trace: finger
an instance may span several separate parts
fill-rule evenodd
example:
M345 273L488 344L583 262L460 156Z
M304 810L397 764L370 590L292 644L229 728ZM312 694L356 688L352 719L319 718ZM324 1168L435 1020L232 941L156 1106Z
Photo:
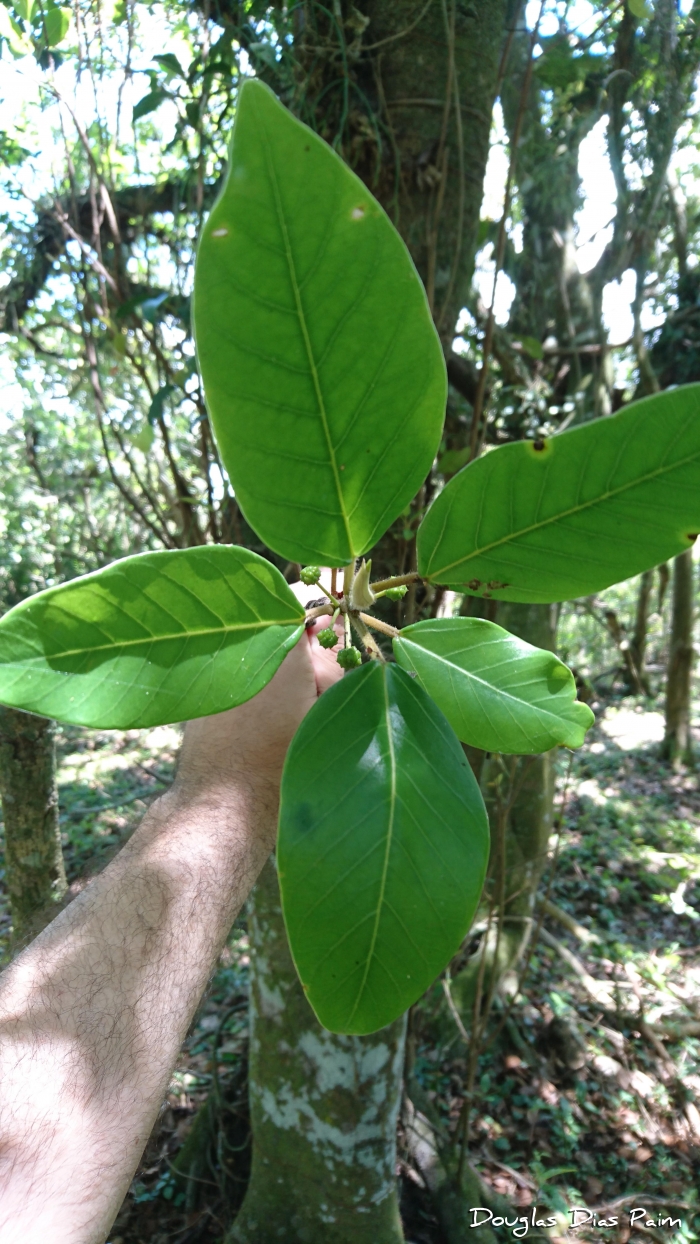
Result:
M307 629L307 633L316 682L317 694L320 695L342 677L343 672L337 661L338 644L332 649L323 648L319 643L317 637L318 631L328 626L329 618L323 618L316 621L312 626ZM343 623L339 618L335 624L335 630L339 640L343 637Z

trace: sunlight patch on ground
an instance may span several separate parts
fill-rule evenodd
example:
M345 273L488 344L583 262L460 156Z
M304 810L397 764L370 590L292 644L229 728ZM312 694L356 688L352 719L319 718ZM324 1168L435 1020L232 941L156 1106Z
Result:
M601 807L606 805L607 799L603 794L596 779L587 779L577 784L577 790L578 796L587 798L595 805Z
M129 771L141 760L144 750L155 753L156 758L163 753L178 753L181 740L181 729L171 724L138 731L125 732L124 737L134 746L118 751L112 751L106 746L96 750L72 752L62 760L58 781L61 786L75 781L96 782L108 775L120 771ZM120 732L114 731L114 737L118 738Z
M606 711L604 719L600 722L600 728L604 734L623 750L628 751L650 744L662 741L664 736L664 717L662 713L640 709L622 708L611 708Z

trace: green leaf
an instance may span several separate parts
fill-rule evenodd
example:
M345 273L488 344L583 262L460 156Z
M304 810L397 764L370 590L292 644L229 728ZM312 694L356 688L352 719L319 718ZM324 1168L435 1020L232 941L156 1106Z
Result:
M418 534L418 570L424 578L474 594L521 602L553 602L591 594L672 558L690 546L700 528L700 385L689 385L643 399L612 415L546 440L523 441L499 447L468 466L447 484L428 512Z
M158 389L151 402L147 414L147 422L152 428L163 416L163 409L166 398L176 391L174 385L167 383Z
M522 349L532 358L536 360L542 360L544 356L543 348L540 342L536 338L529 336L525 336L520 339Z
M640 19L644 19L650 17L652 12L651 8L647 0L627 0L629 10L632 14Z
M245 517L268 546L291 560L338 566L369 550L418 490L433 462L445 417L446 375L442 350L430 316L425 293L402 240L366 187L319 137L291 115L262 83L250 80L243 86L238 106L226 183L203 231L197 261L194 301L196 341L207 401L221 453Z
M60 44L67 35L70 24L71 9L62 7L54 6L47 9L43 19L44 33L48 47L54 47Z
M19 16L26 21L31 21L35 5L35 0L15 0L15 9Z
M437 468L440 473L447 477L453 475L460 470L470 461L471 452L469 445L458 450L449 450L440 456L437 462Z
M415 673L462 741L491 752L526 754L540 753L560 744L573 748L580 747L595 718L589 707L577 701L573 674L553 653L532 646L497 625L483 619L459 617L424 621L404 628L393 642L397 662L407 671Z
M19 25L10 15L6 6L0 2L0 37L7 42L13 57L20 58L32 52L33 48L31 41L27 38Z
M132 114L132 123L156 110L169 96L164 90L157 89L150 91L137 102L134 106Z
M303 631L303 611L276 567L254 553L234 546L206 546L184 550L149 553L123 559L100 571L43 592L18 605L0 620L0 702L79 725L120 729L161 724L216 713L250 699L267 684Z
M140 301L139 306L144 319L153 324L154 324L162 317L159 312L170 296L166 291L154 297L148 297ZM134 109L134 120L136 118Z
M145 454L149 452L154 442L155 436L154 429L151 423L147 420L139 431L139 432L132 436L131 440L133 445Z
M577 94L582 89L587 75L603 75L607 68L606 58L586 52L574 52L569 43L566 35L556 35L549 39L542 39L543 54L535 62L534 71L541 84L547 88Z
M331 1031L367 1034L388 1024L420 997L458 949L471 923L482 887L489 847L488 821L477 784L451 727L423 689L398 666L372 662L347 675L321 697L302 723L289 750L282 781L278 862L284 915L294 960L309 1000L322 1024Z
M159 64L169 77L185 77L184 71L177 57L172 53L157 54L152 59Z

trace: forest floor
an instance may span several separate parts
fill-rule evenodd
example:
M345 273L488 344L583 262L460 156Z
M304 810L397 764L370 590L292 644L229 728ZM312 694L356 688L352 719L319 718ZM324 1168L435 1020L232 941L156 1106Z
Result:
M553 1214L552 1240L693 1241L700 1237L700 794L695 771L673 772L657 760L662 716L629 698L604 708L585 745L571 760L561 757L558 821L545 888L549 903L514 1006L497 1003L479 1055L476 1098L470 1126L470 1160L485 1182L517 1207L516 1214ZM247 942L244 920L237 922L183 1049L145 1157L110 1237L110 1244L215 1244L245 1188L249 1156L245 1091ZM59 737L61 820L67 870L73 894L101 868L134 828L149 802L171 781L180 734L174 727L116 734L64 727ZM441 1039L418 1043L413 1072L447 1133L454 1133L462 1107L468 1052L456 1026L445 1020L442 992L436 987L421 1004L427 1015L442 1006ZM406 1238L414 1244L444 1244L420 1176L400 1144L399 1159ZM222 1106L192 1125L198 1109L214 1086ZM571 1209L584 1206L596 1219L571 1230ZM188 1137L189 1183L178 1176L178 1156ZM0 956L10 927L0 888ZM630 1212L643 1207L645 1227L630 1224ZM189 1165L194 1148L198 1165Z

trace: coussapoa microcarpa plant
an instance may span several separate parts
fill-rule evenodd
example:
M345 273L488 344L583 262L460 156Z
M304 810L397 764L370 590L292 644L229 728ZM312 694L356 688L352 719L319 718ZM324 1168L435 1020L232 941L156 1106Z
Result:
M690 385L644 399L617 413L540 441L527 440L494 448L456 474L435 496L418 531L416 572L371 582L371 549L418 492L436 457L444 420L447 382L443 353L416 270L398 233L370 192L329 146L289 113L266 86L252 79L241 88L226 180L199 241L194 294L195 338L210 419L238 503L250 525L273 553L299 564L313 604L305 609L273 563L240 546L211 545L132 556L26 600L0 619L0 703L91 727L129 729L219 713L252 698L266 685L308 625L328 616L318 641L334 648L345 675L311 708L292 742L283 773L277 856L285 920L298 973L320 1022L334 1032L364 1034L388 1024L415 1001L454 955L468 930L481 893L488 854L487 813L461 744L523 755L581 744L593 714L577 700L573 676L554 654L534 648L487 620L460 616L429 619L396 629L372 613L377 599L399 596L413 580L499 601L552 602L588 595L673 557L689 546L700 526L700 386ZM376 640L391 641L393 660ZM333 572L321 587L321 566Z

